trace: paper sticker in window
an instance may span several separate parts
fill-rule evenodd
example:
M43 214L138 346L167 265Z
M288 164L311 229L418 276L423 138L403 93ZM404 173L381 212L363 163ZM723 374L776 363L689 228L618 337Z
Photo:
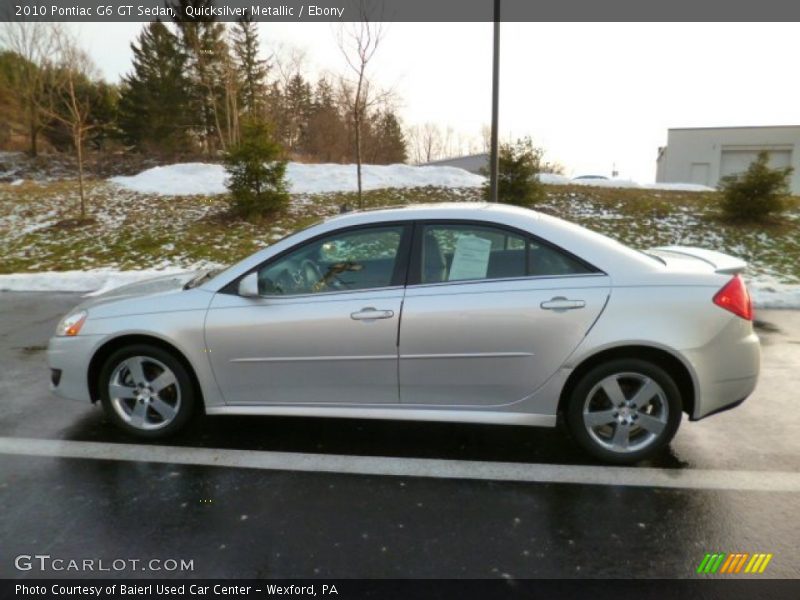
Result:
M457 241L449 274L448 281L475 279L484 279L487 275L492 244L490 240L470 235L459 236Z

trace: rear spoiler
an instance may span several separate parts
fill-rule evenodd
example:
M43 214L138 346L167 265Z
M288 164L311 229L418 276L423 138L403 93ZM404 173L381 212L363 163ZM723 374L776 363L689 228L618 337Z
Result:
M739 258L715 251L695 247L677 246L664 246L650 249L649 252L678 255L692 258L703 261L712 266L717 273L726 274L735 274L743 272L747 268L747 263Z

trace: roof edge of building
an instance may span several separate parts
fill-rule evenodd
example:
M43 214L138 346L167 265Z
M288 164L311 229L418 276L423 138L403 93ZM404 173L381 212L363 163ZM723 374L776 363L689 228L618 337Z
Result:
M736 126L715 126L693 127L674 127L668 128L668 131L680 131L711 130L725 130L748 129L787 129L800 128L800 124L795 124L793 125L758 125Z

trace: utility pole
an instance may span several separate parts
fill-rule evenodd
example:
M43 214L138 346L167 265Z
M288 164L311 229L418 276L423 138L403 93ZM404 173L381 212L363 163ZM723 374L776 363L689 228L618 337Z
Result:
M499 161L498 149L499 81L500 24L500 0L494 0L494 24L493 57L492 90L492 111L491 134L490 165L490 202L499 202L498 193L498 183Z

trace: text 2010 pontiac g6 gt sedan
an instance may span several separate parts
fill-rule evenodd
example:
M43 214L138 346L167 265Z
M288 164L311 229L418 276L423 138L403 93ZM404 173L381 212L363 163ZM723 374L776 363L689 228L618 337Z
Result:
M760 347L752 326L752 303L739 273L746 264L725 254L693 248L667 247L639 252L573 224L531 211L507 206L464 203L347 213L301 231L217 274L201 274L188 281L169 278L119 288L78 307L62 320L48 350L54 392L64 397L101 403L111 419L123 429L145 437L163 437L181 428L194 413L373 418L554 426L561 415L575 439L592 454L611 463L631 463L651 454L673 437L685 411L693 421L737 404L753 392L759 369Z

